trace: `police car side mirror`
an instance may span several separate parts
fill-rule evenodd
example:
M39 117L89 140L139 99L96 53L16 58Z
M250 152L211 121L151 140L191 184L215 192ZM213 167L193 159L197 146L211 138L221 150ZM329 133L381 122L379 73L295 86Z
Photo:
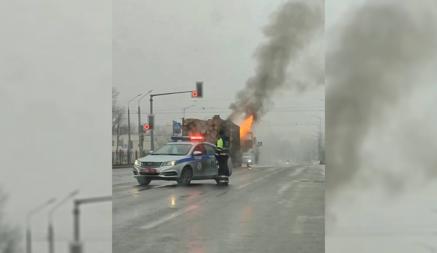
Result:
M202 154L202 152L201 151L197 151L197 150L193 152L193 156L201 156Z

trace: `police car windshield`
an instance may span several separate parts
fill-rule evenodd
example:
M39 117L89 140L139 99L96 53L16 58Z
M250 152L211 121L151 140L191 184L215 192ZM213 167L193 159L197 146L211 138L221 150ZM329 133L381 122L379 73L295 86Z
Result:
M163 146L153 153L153 155L187 155L189 152L192 146L191 144L178 144L174 143L176 144L167 144Z

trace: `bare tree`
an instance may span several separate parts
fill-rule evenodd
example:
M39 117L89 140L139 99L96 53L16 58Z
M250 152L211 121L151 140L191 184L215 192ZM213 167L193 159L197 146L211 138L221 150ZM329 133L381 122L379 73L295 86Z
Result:
M119 93L117 89L113 87L112 88L112 134L117 136L116 137L116 151L120 150L119 149L119 139L121 132L122 127L123 129L123 115L124 109L122 106L118 105L118 99Z
M18 242L19 244L20 234L18 228L11 225L7 223L6 218L5 220L4 208L6 204L7 197L6 196L0 188L0 252L5 253L13 253L18 252Z

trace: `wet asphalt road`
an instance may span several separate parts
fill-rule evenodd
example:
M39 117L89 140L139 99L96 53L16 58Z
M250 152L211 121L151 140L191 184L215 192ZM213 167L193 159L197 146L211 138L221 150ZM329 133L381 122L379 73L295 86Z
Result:
M243 252L254 253L295 252L320 253L324 252L324 167L317 165L303 165L290 167L263 167L234 169L229 186L217 186L214 180L192 181L192 185L187 187L179 186L174 182L154 181L147 187L138 186L129 169L113 169L113 253L142 253L146 252L157 253L163 252L196 253Z

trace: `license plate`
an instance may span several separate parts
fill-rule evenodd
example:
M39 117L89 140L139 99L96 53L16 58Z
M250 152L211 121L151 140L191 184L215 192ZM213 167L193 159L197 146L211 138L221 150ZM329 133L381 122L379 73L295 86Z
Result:
M143 171L147 173L155 173L155 169L151 168L144 168L144 170Z

